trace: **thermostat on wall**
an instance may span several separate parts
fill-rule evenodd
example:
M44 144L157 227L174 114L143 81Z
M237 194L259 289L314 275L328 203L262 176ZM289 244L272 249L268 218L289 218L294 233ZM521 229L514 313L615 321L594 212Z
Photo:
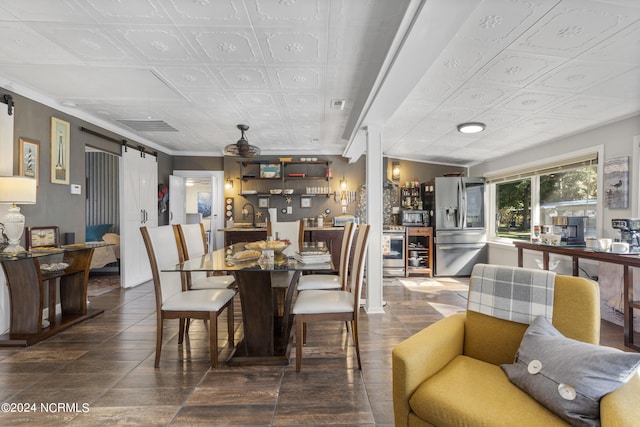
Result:
M70 193L80 195L81 193L81 185L75 184L71 184L70 187Z

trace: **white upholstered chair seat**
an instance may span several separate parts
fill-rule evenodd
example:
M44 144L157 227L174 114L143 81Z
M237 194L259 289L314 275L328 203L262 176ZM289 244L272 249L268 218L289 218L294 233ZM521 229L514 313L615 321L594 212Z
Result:
M354 308L353 295L351 292L343 291L307 290L299 293L294 306L293 313L298 314L333 313L345 313L353 312Z
M208 276L198 277L194 277L194 273L190 273L192 274L191 290L210 289L225 289L229 287L235 280L234 276L230 275Z
M165 300L162 306L162 311L218 311L234 297L236 293L234 290L224 289L203 289L201 290L192 290L175 294Z
M342 286L342 280L340 276L328 274L312 274L300 276L297 287L298 291L311 290L339 290Z

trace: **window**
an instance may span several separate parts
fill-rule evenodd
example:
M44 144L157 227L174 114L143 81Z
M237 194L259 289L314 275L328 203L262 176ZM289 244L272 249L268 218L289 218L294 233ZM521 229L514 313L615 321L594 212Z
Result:
M586 217L585 236L597 236L597 152L576 158L514 173L488 178L488 182L495 184L495 205L495 220L494 229L496 237L521 240L530 240L533 225L552 225L554 216L579 216Z
M496 220L495 229L497 237L525 240L529 240L531 227L531 178L496 184Z

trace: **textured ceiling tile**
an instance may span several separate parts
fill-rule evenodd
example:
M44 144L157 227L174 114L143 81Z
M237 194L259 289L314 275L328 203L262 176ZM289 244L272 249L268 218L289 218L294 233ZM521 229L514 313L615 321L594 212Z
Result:
M557 57L536 55L525 53L521 53L507 50L500 54L484 66L477 74L474 78L479 81L519 87L523 87L545 73L553 69L564 62L565 60Z
M628 72L610 79L583 92L584 95L589 95L603 97L610 97L624 99L631 99L636 100L640 99L640 78L638 77L640 74L640 67L636 67Z
M148 0L86 0L82 3L87 3L93 14L102 22L121 22L134 23L145 22L168 23L169 21L167 16L163 10L156 1Z
M245 107L256 108L272 108L276 105L274 99L269 93L240 93L235 96L241 106Z
M611 71L611 64L599 62L589 62L577 60L572 60L554 70L530 85L530 87L548 90L559 90L573 92L580 92L586 89L611 78L611 77L629 70L634 67L628 64L619 65L615 67L616 71L613 75Z
M551 109L550 112L556 114L572 116L578 118L592 118L603 111L616 105L617 101L613 99L605 99L578 95L567 101L562 103Z
M218 31L202 30L193 33L195 42L206 54L210 60L221 62L256 62L262 59L254 36L252 32L238 29L231 31Z
M201 88L203 91L207 88L214 88L215 86L211 78L207 74L205 67L161 67L158 70L166 80L171 82L175 87L182 88Z
M1 0L0 7L8 12L22 21L46 21L75 22L86 23L88 18L82 9L72 2L64 0ZM0 14L0 18L4 19L4 14Z
M569 94L563 94L555 92L547 92L527 90L521 90L505 102L501 104L500 108L511 110L533 113L540 111L557 102L569 96Z
M320 90L320 70L299 68L291 68L289 69L280 69L274 70L275 77L279 88L286 90Z
M435 61L429 72L430 78L440 78L465 80L472 76L476 71L500 51L496 48L490 49L485 46L479 48L477 45L466 43L461 39L456 39L450 43L440 56Z
M0 26L0 39L3 41L0 44L0 58L3 63L15 63L20 64L31 63L35 64L50 63L75 63L79 62L78 58L47 39L24 24L11 22L3 22ZM0 70L4 73L5 70Z
M261 89L269 89L269 84L264 69L252 67L222 67L217 70L217 73L225 85L232 89L248 90Z
M284 21L297 21L302 24L307 25L316 25L325 21L326 17L326 12L321 14L321 6L326 8L328 2L324 0L251 0L247 2L256 26L268 26L281 24Z
M49 25L44 24L37 26L37 30L45 35L50 39L86 61L116 61L133 60L112 38L110 34L103 32L100 28L81 26L71 28L57 24Z
M193 1L173 0L161 0L174 22L189 25L231 25L235 26L248 23L248 17L244 6L242 0L197 0Z
M513 44L512 48L549 55L556 55L569 58L578 54L595 45L640 18L640 9L626 9L600 3L582 0L565 0L544 17L539 24L532 28Z
M636 64L640 64L640 19L637 23L625 29L614 37L605 40L594 47L580 57L582 59L600 60L610 62L612 61Z
M319 34L306 32L306 33L277 32L279 33L269 33L263 34L268 50L265 59L268 62L281 63L285 62L308 63L317 63L322 60Z
M465 40L475 42L479 44L505 48L524 31L558 2L554 0L532 1L526 0L496 0L483 2L473 12L464 28L460 31L459 36Z
M482 107L486 108L501 101L515 92L515 89L497 86L483 86L471 84L466 84L448 99L446 103L453 106L469 107L473 108Z
M131 29L123 32L123 37L130 43L149 61L183 61L192 59L193 56L178 34L168 29L163 30L143 29Z
M316 108L320 106L320 99L318 95L310 93L296 93L294 94L284 94L283 98L286 104L290 108L300 108L304 109L311 108Z

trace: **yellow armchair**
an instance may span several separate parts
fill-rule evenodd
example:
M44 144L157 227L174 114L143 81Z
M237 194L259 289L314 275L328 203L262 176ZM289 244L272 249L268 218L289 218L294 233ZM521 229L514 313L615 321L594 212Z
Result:
M399 344L392 352L394 417L396 426L456 426L467 425L504 426L508 425L529 426L564 426L569 425L510 382L507 376L499 365L513 362L527 325L499 319L472 311L467 311L440 320ZM554 292L553 325L567 337L594 344L599 342L600 329L599 292L597 284L587 279L557 275L555 281ZM627 426L640 424L640 408L636 396L640 395L640 377L636 374L627 384L602 398L600 408L602 426Z

